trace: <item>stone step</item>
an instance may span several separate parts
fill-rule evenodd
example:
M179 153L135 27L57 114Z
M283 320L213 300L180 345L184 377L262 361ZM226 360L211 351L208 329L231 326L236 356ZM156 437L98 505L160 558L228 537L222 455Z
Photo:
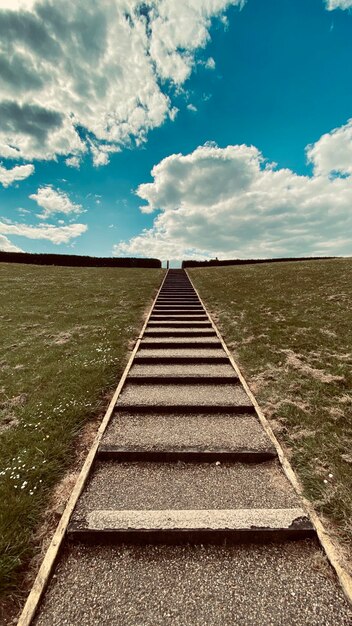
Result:
M154 308L158 307L163 309L168 308L177 308L175 309L184 308L188 309L193 308L203 308L202 304L198 301L194 302L184 304L179 302L178 302L173 305L171 305L167 303L160 303L156 302Z
M193 295L181 294L177 296L168 295L166 294L167 295L162 295L158 298L157 302L170 302L168 301L174 302L177 304L184 302L191 304L201 304L200 300L199 299L196 295Z
M147 453L180 453L188 451L210 454L216 456L223 453L232 454L234 459L246 462L263 460L263 456L267 458L276 456L276 451L255 415L247 414L234 416L230 413L210 414L202 412L191 414L187 412L163 413L155 413L152 407L149 412L139 413L131 413L121 410L115 411L102 441L102 446L119 448L128 451L141 451Z
M347 626L352 624L352 611L335 577L325 571L326 567L317 567L327 559L314 539L295 542L243 545L114 545L94 546L71 542L66 547L64 558L60 560L35 619L35 626L100 626L104 625L125 626L284 626Z
M198 298L177 298L179 299L171 298L158 298L155 303L155 306L163 305L172 306L191 306L201 306L201 304Z
M159 327L163 327L186 329L188 328L211 329L212 325L208 318L203 321L196 321L192 320L192 322L186 321L157 321L150 319L148 322L147 329Z
M142 339L140 346L141 349L147 349L151 348L156 349L161 349L179 347L188 348L203 349L223 346L216 335L213 337L172 337L168 338L152 337L148 336Z
M299 499L275 460L257 464L233 463L214 463L178 462L174 463L154 462L130 462L98 461L94 470L77 504L72 517L74 523L86 525L89 514L96 510L124 511L139 510L181 511L207 509L233 510L244 509L288 509L300 507Z
M158 384L163 385L168 384L179 385L183 384L198 385L200 381L203 385L228 385L230 382L234 384L239 384L239 379L234 376L230 379L229 377L213 376L202 376L201 381L195 375L185 376L187 375L179 376L165 375L161 377L160 376L146 375L142 377L138 376L129 375L126 382L130 384L133 383L147 385L153 384L154 385Z
M204 309L193 311L185 311L161 310L156 310L155 307L152 311L151 316L156 319L160 319L163 318L167 319L171 319L175 316L175 319L187 320L198 319L196 318L203 319L209 319Z
M298 507L285 509L235 509L165 510L124 510L98 509L88 512L84 520L70 522L67 535L87 541L99 542L114 540L120 542L136 541L164 543L180 542L195 543L220 541L226 539L227 542L266 541L310 538L314 536L314 529L302 509Z
M203 509L295 508L301 506L298 497L276 461L270 461L256 465L237 463L160 463L154 462L118 463L105 461L97 463L73 514L73 519L78 520L83 519L87 513L96 509L126 510Z
M200 350L188 349L179 348L181 349L150 350L139 350L135 356L134 361L135 364L150 364L154 365L159 364L183 364L187 365L196 364L228 364L229 362L228 358L223 350L218 350L206 349Z
M145 350L141 348L138 351L135 356L135 360L145 356L151 357L155 356L159 359L163 357L173 358L180 357L194 360L198 357L206 358L217 357L225 357L226 362L228 362L228 358L224 350L219 348L199 349L183 348L177 347L179 348L169 348L162 350L157 349L153 350L149 348Z
M195 294L166 294L160 293L157 300L167 300L178 301L182 300L191 301L200 301L198 296L194 293Z
M195 299L199 301L199 296L193 291L194 292L181 293L174 291L176 292L167 292L169 293L161 292L159 293L158 298L165 299L173 299L177 300L182 299Z
M137 378L152 377L157 377L162 381L163 378L174 377L180 379L184 377L197 379L215 377L223 380L230 379L230 382L238 381L237 373L229 363L212 365L213 364L183 364L179 365L171 363L159 365L160 364L143 365L133 364L129 372L128 380L132 377Z
M161 306L164 306L168 304L168 302L174 302L176 307L177 306L182 306L184 302L186 306L201 306L201 303L199 299L195 298L180 298L175 300L174 298L168 298L164 297L162 301L158 300L155 302Z
M191 285L185 285L173 286L164 284L164 285L160 293L196 293L194 289Z
M147 327L142 337L215 337L217 336L215 332L212 328L202 328L190 326L186 328L175 328L171 326L167 327L163 327L162 326L151 328Z
M151 317L150 315L149 321L185 321L189 322L198 321L210 321L207 315L205 312L201 314L197 313L190 313L186 314L182 313L158 313L152 312Z
M211 331L208 330L208 334L201 333L197 336L193 336L191 330L189 335L185 334L185 331L176 333L172 336L166 334L166 337L160 337L154 334L143 335L141 349L145 346L150 346L162 344L165 344L165 347L182 347L178 344L187 344L183 347L187 348L194 344L194 347L201 347L205 344L209 344L208 347L211 348L223 345L214 331L210 334Z
M112 460L116 462L153 462L172 463L176 462L223 463L230 462L253 463L258 463L267 461L277 457L272 449L263 451L222 449L216 450L202 450L195 448L184 448L181 450L154 450L148 451L141 447L131 449L112 444L100 444L97 454L96 459L101 460Z
M116 405L118 407L128 406L130 408L136 406L141 407L146 406L148 407L155 406L159 411L161 407L181 406L184 407L199 407L203 406L212 407L231 407L233 411L235 407L250 409L252 404L242 386L230 383L223 386L198 384L199 385L181 384L176 386L172 384L155 384L143 385L134 383L129 385L128 378Z
M188 306L182 305L177 306L171 305L173 306L167 305L155 305L153 309L153 313L181 313L181 312L188 313L194 312L201 313L205 309L200 305L192 305Z

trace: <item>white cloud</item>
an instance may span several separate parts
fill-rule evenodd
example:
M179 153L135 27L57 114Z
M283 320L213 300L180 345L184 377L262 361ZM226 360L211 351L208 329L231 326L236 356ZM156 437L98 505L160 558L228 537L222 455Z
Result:
M23 252L23 250L17 246L11 243L11 242L8 238L3 235L0 234L0 249L1 251L12 252Z
M10 169L5 168L0 163L0 183L5 187L7 187L16 181L20 181L25 179L34 173L34 165L30 164L26 165L16 166Z
M137 190L137 195L148 202L147 207L142 207L142 211L150 212L156 209L161 209L165 211L177 209L185 202L194 206L212 206L232 197L237 193L248 188L252 181L262 157L256 148L243 145L239 146L229 146L224 149L219 149L215 144L209 143L198 148L192 153L185 156L178 154L174 154L166 158L153 168L151 173L154 178L154 182L140 185Z
M141 209L145 212L160 211L156 217L152 228L126 242L121 242L114 247L114 255L141 255L173 259L218 257L225 258L261 258L285 256L320 255L349 255L352 250L352 178L330 178L321 176L299 176L288 169L275 169L275 164L267 163L257 147L241 145L228 146L222 149L213 144L207 144L186 155L174 154L166 158L152 169L154 181L139 186L137 193L147 204Z
M81 161L80 157L76 156L73 156L66 159L65 162L67 166L72 167L78 169L80 166Z
M87 231L87 225L83 224L74 224L66 226L45 225L41 224L37 226L33 226L21 223L6 223L0 221L0 234L9 235L15 235L25 237L31 239L41 239L48 240L55 244L67 243Z
M0 0L0 9L10 9L14 10L25 9L32 9L34 5L36 0Z
M216 16L221 18L230 5L243 5L242 0L154 0L146 2L139 0L44 0L36 2L11 0L11 10L0 10L0 120L0 156L16 159L54 159L61 155L66 157L68 166L77 167L82 155L90 149L95 166L107 164L110 153L133 141L144 142L149 131L161 125L168 116L173 120L177 112L170 99L166 80L180 86L189 76L195 63L195 51L208 43L211 20Z
M352 0L325 0L326 6L326 7L329 11L334 10L338 8L344 10L352 7Z
M308 146L306 150L308 161L313 164L315 175L327 175L331 173L352 174L352 118L347 123L347 124L335 129L330 132L325 134L315 143Z
M90 149L93 159L93 163L94 167L98 167L109 164L109 154L118 152L121 150L118 146L105 144L96 145L90 142Z
M205 67L208 69L213 70L215 69L216 65L215 61L213 57L209 57L205 63Z
M38 206L42 207L43 212L37 215L40 219L47 219L52 215L57 213L66 214L64 215L79 214L84 212L82 205L73 203L65 193L60 190L56 190L48 185L39 188L35 194L31 194L29 198L37 202Z
M197 112L198 110L196 106L191 103L187 105L187 109L193 112Z

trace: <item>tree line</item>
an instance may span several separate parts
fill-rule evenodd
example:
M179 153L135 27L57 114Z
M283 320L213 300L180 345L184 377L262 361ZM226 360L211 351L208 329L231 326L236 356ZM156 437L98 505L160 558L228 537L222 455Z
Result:
M226 266L229 265L235 265L258 264L263 263L286 262L301 261L320 260L324 260L336 258L337 257L285 257L283 258L255 259L241 259L225 260L213 259L200 261L192 260L186 260L182 262L182 267L183 269L195 267Z
M127 267L150 268L161 268L161 261L153 258L137 258L129 257L121 258L84 256L80 255L58 254L11 252L0 251L0 262L33 264L44 265L68 266L91 267Z

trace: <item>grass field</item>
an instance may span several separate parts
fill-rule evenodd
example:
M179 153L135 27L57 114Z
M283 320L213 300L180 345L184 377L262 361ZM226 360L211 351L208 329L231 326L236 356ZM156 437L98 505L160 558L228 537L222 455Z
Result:
M29 560L39 548L33 534L37 533L54 487L75 459L78 433L82 432L82 427L107 408L109 392L116 387L127 361L129 349L138 335L144 315L149 308L163 275L163 270L147 269L44 267L2 263L0 267L0 291L1 307L0 344L1 348L0 423L0 598L12 594L15 599L23 580L22 571L28 567Z
M352 271L352 259L237 266L190 270L190 275L218 325L280 441L284 443L292 463L304 486L306 494L314 503L317 510L333 522L331 528L348 549L352 548Z

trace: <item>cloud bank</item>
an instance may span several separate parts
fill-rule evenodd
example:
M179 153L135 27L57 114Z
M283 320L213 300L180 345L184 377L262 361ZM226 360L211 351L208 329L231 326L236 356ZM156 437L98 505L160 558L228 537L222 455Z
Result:
M78 167L80 158L88 151L92 153L94 165L105 165L109 160L109 154L132 142L143 143L149 130L161 125L169 117L173 118L176 112L170 97L170 83L178 87L189 77L195 62L195 51L207 45L212 17L221 17L230 5L242 6L243 0L151 0L147 2L136 0L41 0L36 2L11 0L0 13L0 157L29 160L36 159L48 160L66 155L68 166Z
M72 239L77 237L87 231L87 225L78 223L69 225L60 226L39 224L38 226L34 226L21 223L3 222L0 221L0 234L5 235L15 235L25 237L31 239L38 239L47 240L55 244L69 243ZM0 242L0 249L3 249Z
M275 164L269 164L255 146L233 145L221 148L213 144L204 144L188 155L173 154L163 160L152 169L153 183L139 185L136 193L147 203L140 208L144 212L158 211L152 228L126 242L121 242L114 247L114 255L142 255L173 259L218 257L225 258L261 258L287 256L352 254L352 177L300 176L288 169L276 169Z

